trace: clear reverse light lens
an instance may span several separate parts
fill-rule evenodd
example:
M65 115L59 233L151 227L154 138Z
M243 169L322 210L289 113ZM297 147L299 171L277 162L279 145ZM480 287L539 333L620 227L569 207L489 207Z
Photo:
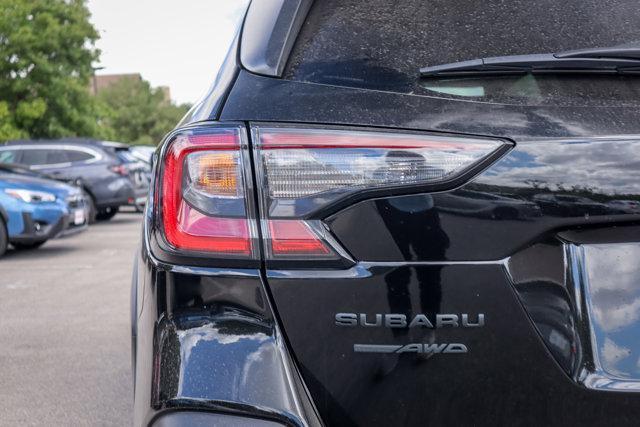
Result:
M297 217L307 214L348 194L367 189L435 184L452 180L498 150L505 143L499 140L472 138L444 137L427 135L384 132L316 129L267 128L253 127L254 139L258 141L258 176L263 180L260 186L263 190L263 207L270 217Z
M263 157L269 185L269 196L275 198L293 198L306 197L347 187L356 189L363 188L418 184L445 180L463 165L471 164L483 157L484 152L480 150L470 151L463 154L453 153L442 150L420 149L403 149L393 150L376 148L328 149L265 150Z

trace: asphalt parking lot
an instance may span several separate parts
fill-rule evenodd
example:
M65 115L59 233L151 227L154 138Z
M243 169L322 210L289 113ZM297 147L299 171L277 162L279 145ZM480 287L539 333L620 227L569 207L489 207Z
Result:
M119 213L112 221L97 224L80 234L50 241L35 251L9 251L0 261L0 426L29 425L66 426L85 425L131 425L132 401L130 366L130 334L129 319L130 279L134 252L139 239L141 214Z

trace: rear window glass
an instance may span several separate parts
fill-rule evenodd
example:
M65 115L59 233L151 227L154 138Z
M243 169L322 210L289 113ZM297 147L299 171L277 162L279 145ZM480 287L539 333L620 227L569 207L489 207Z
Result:
M640 43L640 10L637 0L615 0L611 1L591 0L519 0L506 2L441 0L401 0L390 2L386 0L325 0L315 1L295 44L284 74L287 79L409 93L414 92L430 94L420 83L417 70L422 67L485 57L522 54L558 52L575 49L624 45L635 46Z
M81 162L90 160L94 158L94 156L89 153L83 151L73 150L68 150L67 153L68 161L73 162Z
M23 149L21 161L20 163L33 166L42 165L51 165L67 163L69 162L68 151L63 149L35 149Z
M21 164L22 163L29 165L44 165L48 163L47 156L49 150L43 149L24 149L23 152Z
M68 152L67 150L53 149L52 150L48 150L47 155L47 159L46 164L56 164L65 163L69 162Z

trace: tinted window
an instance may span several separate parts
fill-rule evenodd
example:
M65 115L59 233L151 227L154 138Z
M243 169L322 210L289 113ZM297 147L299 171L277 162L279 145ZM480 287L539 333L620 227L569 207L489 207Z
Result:
M68 150L67 153L68 161L73 162L82 162L90 160L95 158L94 156L86 152L82 151L72 150Z
M421 67L484 57L520 54L558 52L573 49L614 46L640 41L640 10L637 0L517 0L496 2L492 1L422 0L323 0L314 2L289 59L284 77L290 79L373 89L425 93L425 89L418 84L418 71Z
M1 151L0 152L0 163L17 163L18 159L18 152L15 150L3 150Z
M47 151L47 164L53 164L66 163L70 161L68 155L68 151L61 149L53 149Z
M23 153L21 163L32 166L43 165L51 165L65 163L69 163L69 158L67 155L67 150L61 149L46 149L26 149L22 150Z
M25 149L27 150L22 150L23 152L21 163L29 165L43 165L47 164L47 155L50 150L42 149Z

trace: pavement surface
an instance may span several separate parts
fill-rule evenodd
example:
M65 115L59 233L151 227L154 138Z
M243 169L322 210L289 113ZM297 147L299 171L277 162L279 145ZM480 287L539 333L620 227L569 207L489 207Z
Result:
M0 426L36 425L57 426L129 426L132 419L132 393L129 314L131 274L134 254L140 235L141 214L120 213L110 221L96 224L80 234L50 241L40 248L32 251L9 251L0 261Z

